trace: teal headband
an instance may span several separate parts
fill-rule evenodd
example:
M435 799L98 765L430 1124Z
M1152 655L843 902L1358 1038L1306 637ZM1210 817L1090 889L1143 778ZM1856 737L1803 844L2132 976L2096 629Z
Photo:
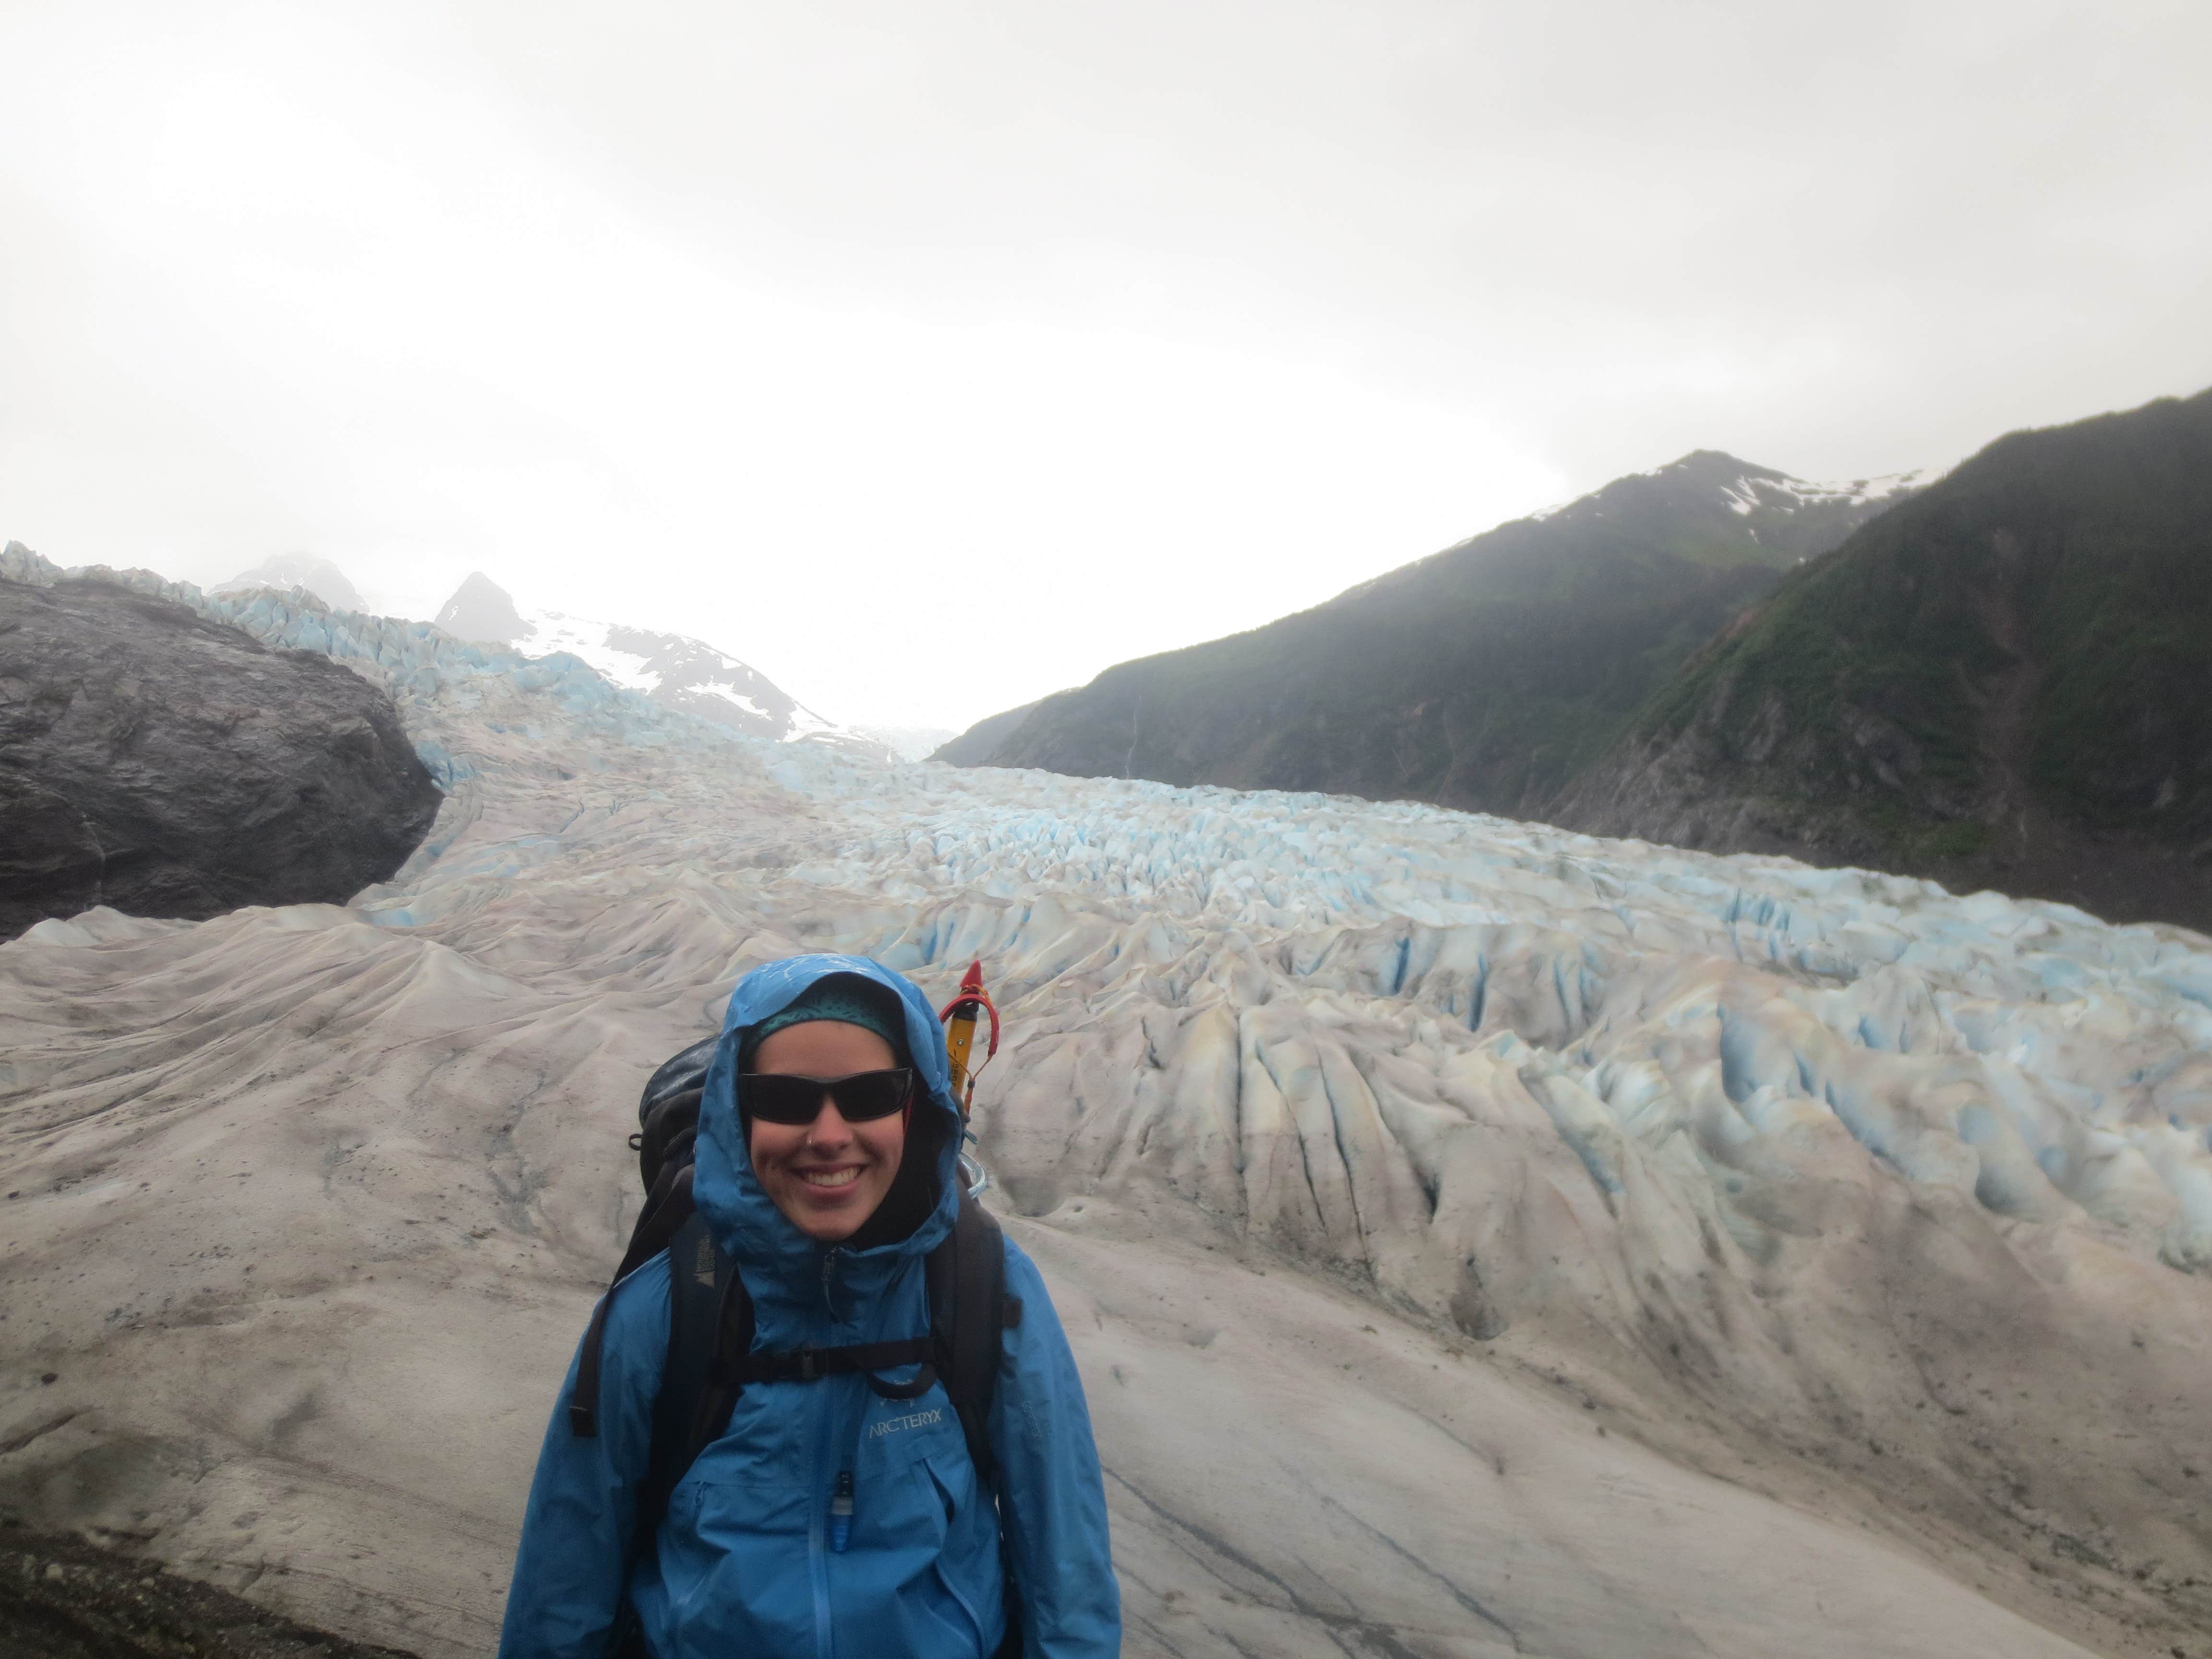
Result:
M761 1042L778 1030L805 1023L825 1020L854 1024L875 1033L890 1045L899 1066L911 1063L903 1029L902 1009L886 1008L887 997L878 994L869 982L849 975L833 975L817 981L792 1003L754 1025L743 1039L738 1057L740 1072L748 1070Z

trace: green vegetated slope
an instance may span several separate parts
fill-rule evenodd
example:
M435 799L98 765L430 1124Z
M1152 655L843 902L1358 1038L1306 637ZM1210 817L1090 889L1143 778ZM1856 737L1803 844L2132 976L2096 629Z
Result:
M1904 489L1887 480L1878 492L1810 486L1716 452L1698 452L1655 472L1623 478L1547 516L1509 524L1251 632L1118 665L1084 687L1044 699L982 755L969 733L942 752L949 758L1068 773L1415 799L1505 813L1538 814L1568 780L1596 758L1690 653L1801 560L1829 549Z
M928 758L962 766L988 763L994 750L1015 731L1037 705L1032 702L988 717L978 722L934 750Z
M1723 850L1771 850L2069 900L2117 920L2160 919L2212 927L2212 392L1999 440L1926 491L1865 526L1832 554L1791 574L1758 608L1691 659L1547 816L1572 827Z

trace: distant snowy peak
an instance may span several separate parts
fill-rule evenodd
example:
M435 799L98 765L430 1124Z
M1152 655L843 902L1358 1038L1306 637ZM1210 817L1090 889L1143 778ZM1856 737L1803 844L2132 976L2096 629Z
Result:
M488 643L518 645L528 638L532 625L520 614L511 596L479 572L470 574L433 619L434 624L459 638Z
M896 757L887 744L816 714L744 662L695 638L542 610L525 609L481 573L471 573L434 619L437 626L459 637L507 645L530 657L566 653L585 662L612 684L644 693L658 702L755 736L777 741L808 741L889 761Z
M1810 482L1715 451L1699 450L1661 467L1618 478L1591 493L1530 515L1533 520L1607 516L1630 503L1640 505L1653 493L1662 493L1685 507L1701 501L1747 521L1753 539L1759 539L1759 523L1813 517L1869 516L1934 483L1936 474L1925 469L1838 482Z
M305 553L276 555L208 590L212 595L222 596L265 587L283 591L296 586L305 588L329 608L367 614L368 605L342 571L329 560Z

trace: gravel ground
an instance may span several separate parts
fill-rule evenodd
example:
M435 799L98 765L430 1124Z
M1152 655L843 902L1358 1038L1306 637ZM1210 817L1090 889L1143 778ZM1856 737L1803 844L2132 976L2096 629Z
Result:
M364 1646L287 1620L218 1589L180 1577L155 1564L106 1550L81 1540L11 1528L0 1530L0 1659L411 1659L392 1650Z

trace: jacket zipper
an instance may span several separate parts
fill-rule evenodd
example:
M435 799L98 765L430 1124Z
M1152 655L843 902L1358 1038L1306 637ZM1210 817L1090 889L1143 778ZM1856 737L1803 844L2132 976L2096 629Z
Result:
M830 1377L806 1389L815 1399L815 1467L817 1488L811 1499L809 1535L809 1565L815 1621L815 1659L836 1659L830 1597L828 1551L831 1492L821 1477L832 1467L833 1397L839 1390L841 1379ZM828 1333L834 1346L836 1321L832 1300L833 1279L841 1250L833 1247L823 1255L820 1283Z

